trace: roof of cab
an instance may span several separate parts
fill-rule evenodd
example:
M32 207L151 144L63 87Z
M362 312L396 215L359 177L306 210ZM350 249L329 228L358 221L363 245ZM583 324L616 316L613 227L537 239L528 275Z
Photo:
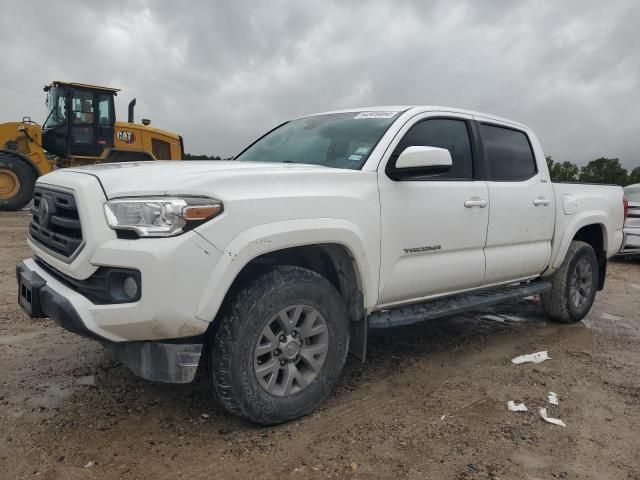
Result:
M109 87L81 83L61 81L53 81L48 87L56 85L65 85L74 87L79 88L84 88L114 92L114 93L120 91L120 89Z
M497 116L480 112L452 107L428 105L392 105L390 106L376 106L352 108L323 112L317 114L325 114L346 113L355 112L353 113L368 111L375 112L379 111L400 112L406 113L410 111L414 114L417 114L431 111L455 113L470 115L484 119L508 124L524 128L527 126L512 120Z

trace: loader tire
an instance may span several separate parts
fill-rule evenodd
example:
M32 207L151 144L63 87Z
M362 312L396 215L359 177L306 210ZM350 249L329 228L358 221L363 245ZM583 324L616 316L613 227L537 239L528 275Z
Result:
M9 211L13 211L20 210L32 200L37 175L32 166L27 163L27 161L15 155L3 152L0 152L0 210Z
M587 315L594 301L598 285L598 262L594 249L587 243L580 241L574 241L570 244L561 267L551 276L552 289L548 292L541 295L541 302L546 316L552 320L563 323L571 323L579 321Z
M269 270L246 284L227 302L216 320L217 331L209 346L210 372L213 389L217 397L229 412L260 424L269 425L285 422L313 412L327 396L338 378L346 359L349 340L349 328L344 299L327 279L312 271L295 266L280 266Z

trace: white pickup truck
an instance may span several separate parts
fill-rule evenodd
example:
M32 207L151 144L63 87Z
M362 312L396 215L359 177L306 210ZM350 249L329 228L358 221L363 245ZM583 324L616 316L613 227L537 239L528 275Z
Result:
M49 317L70 331L98 340L136 374L154 381L190 383L199 367L206 368L218 398L229 411L264 425L283 422L312 412L331 390L350 351L364 360L368 330L408 324L539 293L545 313L560 322L575 322L585 317L604 282L607 258L619 252L623 237L623 193L620 187L551 183L543 151L534 133L524 125L480 113L440 107L385 107L331 112L299 118L276 127L241 152L233 161L120 163L59 170L38 179L27 240L34 256L17 264L20 304L33 317Z

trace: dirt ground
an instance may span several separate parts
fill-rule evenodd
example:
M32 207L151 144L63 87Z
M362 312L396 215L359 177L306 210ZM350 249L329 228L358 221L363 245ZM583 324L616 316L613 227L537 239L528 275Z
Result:
M162 385L140 380L110 358L99 344L63 331L49 320L30 320L16 305L15 262L30 255L25 240L27 213L0 213L0 478L91 479L103 478L172 479L238 478L497 479L640 479L640 261L611 261L605 290L598 294L595 306L585 321L571 326L545 322L537 298L378 334L371 339L367 364L349 359L338 388L314 415L274 428L258 427L226 414L211 394L204 377L189 385ZM512 365L511 357L547 349L552 359L540 364ZM537 413L544 406L568 425L564 428L544 422ZM526 403L529 412L513 413L506 409L508 399ZM548 405L547 392L558 393L559 406Z

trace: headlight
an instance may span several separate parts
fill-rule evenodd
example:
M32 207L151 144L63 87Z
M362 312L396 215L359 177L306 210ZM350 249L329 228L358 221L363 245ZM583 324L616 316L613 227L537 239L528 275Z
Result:
M135 231L140 237L165 237L178 235L222 213L224 207L220 201L208 198L186 197L151 197L149 198L125 198L108 201L105 205L105 212L108 225L115 230L126 230Z

